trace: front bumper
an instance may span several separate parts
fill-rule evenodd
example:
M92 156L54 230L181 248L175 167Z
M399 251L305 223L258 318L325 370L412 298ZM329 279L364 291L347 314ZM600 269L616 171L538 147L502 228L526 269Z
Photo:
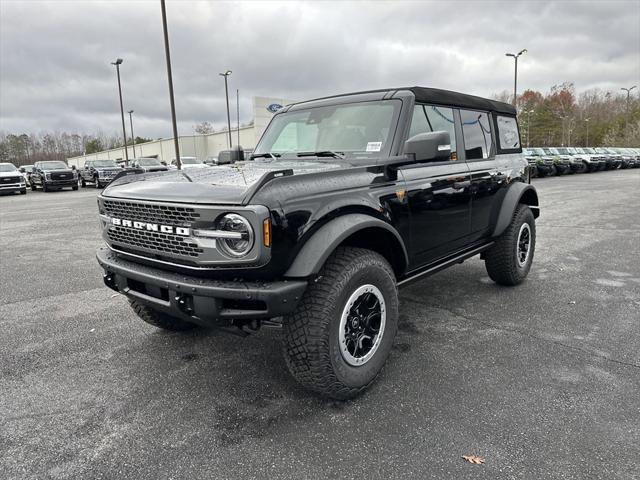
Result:
M77 186L78 182L77 178L71 178L73 179L57 180L44 180L44 182L47 186L48 187L70 187Z
M6 184L4 185L0 185L0 193L12 193L26 191L26 185L24 184Z
M105 271L104 282L110 288L152 308L191 322L206 325L228 325L232 319L266 319L289 314L295 309L307 286L307 280L286 280L266 282L255 282L224 281L195 277L191 277L146 266L123 259L106 247L102 247L97 252L96 256L99 263Z

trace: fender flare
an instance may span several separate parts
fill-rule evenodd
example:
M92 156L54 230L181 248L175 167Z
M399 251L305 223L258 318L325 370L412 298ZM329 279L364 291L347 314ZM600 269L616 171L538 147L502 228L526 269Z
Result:
M395 228L382 220L365 214L357 213L351 213L334 218L318 229L306 242L300 250L284 276L293 278L300 277L308 277L318 273L329 256L343 241L353 234L366 228L379 228L390 232L397 240L402 250L405 266L408 265L408 254L402 238Z
M524 203L530 206L536 219L539 215L539 207L537 191L532 185L521 182L515 182L510 186L505 194L500 208L492 235L492 237L496 237L502 234L508 226L519 203Z

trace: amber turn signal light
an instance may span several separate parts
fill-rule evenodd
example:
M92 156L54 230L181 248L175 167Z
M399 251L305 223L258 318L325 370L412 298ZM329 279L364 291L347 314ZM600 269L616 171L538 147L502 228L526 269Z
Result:
M270 224L270 220L271 219L267 218L263 220L263 243L265 247L270 247L271 245L271 237Z

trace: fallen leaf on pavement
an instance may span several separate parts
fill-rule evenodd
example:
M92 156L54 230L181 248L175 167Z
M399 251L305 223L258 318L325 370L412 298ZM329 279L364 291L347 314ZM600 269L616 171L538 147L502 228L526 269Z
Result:
M475 455L463 455L462 458L468 462L474 464L484 464L485 460L482 458Z

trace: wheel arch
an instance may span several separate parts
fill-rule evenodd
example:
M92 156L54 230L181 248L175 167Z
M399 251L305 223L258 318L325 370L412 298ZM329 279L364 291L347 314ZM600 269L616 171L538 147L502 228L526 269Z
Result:
M510 186L504 196L496 219L492 237L496 237L502 234L509 224L518 205L519 204L525 204L529 206L533 212L534 218L538 218L540 214L539 201L536 189L532 185L521 182L517 182Z
M408 255L402 237L392 225L378 218L362 213L349 213L337 217L330 220L321 227L307 240L286 272L284 277L308 277L318 273L329 256L340 246L348 246L364 248L375 251L384 257L389 262L397 276L406 270L408 263Z

